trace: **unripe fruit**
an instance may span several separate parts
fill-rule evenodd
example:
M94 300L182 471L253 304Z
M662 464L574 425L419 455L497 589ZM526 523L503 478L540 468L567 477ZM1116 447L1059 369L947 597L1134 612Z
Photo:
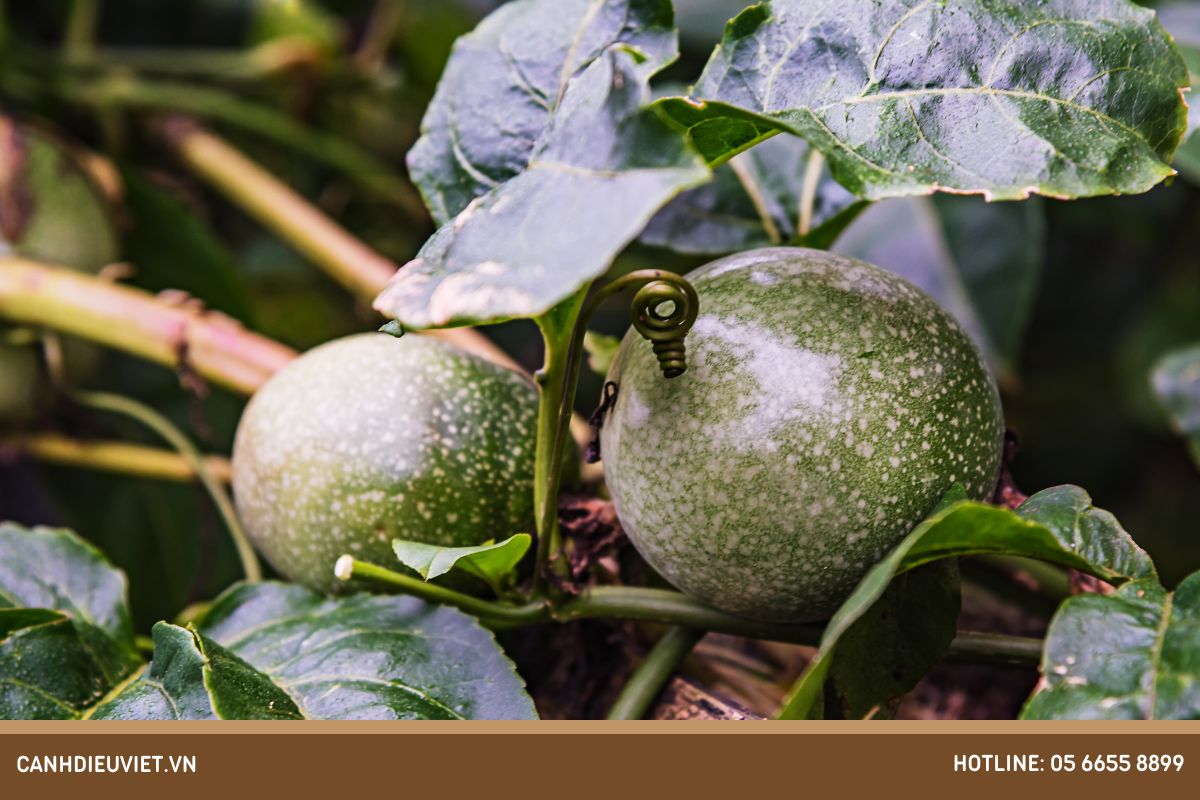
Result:
M688 276L700 296L700 315L686 341L690 369L677 379L663 379L654 355L635 331L627 334L608 376L618 387L616 401L600 432L605 476L624 530L648 562L682 591L729 613L780 622L822 619L836 609L866 572L958 483L974 498L985 498L994 487L1002 453L1003 423L997 389L977 350L956 322L929 297L901 278L863 262L818 251L776 247L715 261Z
M45 134L0 115L0 207L0 252L93 273L118 259L118 236L108 205L98 186L64 146ZM36 351L33 346L2 341L8 328L0 324L0 427L17 427L30 423L36 415L36 401L40 378ZM64 357L68 375L87 374L98 358L97 349L78 340L64 339Z
M269 562L288 579L322 590L335 589L334 564L344 554L400 570L390 542L397 538L445 546L469 546L533 530L532 490L537 391L527 378L429 337L364 334L337 340L311 350L282 369L254 395L239 424L233 455L233 485L237 507L250 537Z

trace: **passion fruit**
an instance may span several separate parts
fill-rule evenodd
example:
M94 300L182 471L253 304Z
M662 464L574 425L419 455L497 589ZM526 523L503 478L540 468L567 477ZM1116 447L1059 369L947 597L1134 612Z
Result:
M320 590L335 589L334 564L343 553L398 570L390 542L398 538L445 546L471 546L533 529L534 439L538 400L536 388L526 377L429 337L362 334L323 344L287 365L255 393L238 426L233 455L233 485L237 508L250 537L269 562L286 578Z
M118 237L110 210L100 188L74 157L70 149L49 135L0 115L0 250L0 254L15 255L93 273L118 259ZM5 341L8 329L0 325L0 427L28 425L36 415L36 398L41 377L34 347ZM78 340L64 340L64 357L69 375L87 374L98 358L98 350Z
M956 322L929 297L903 279L867 263L819 251L773 247L712 262L688 276L700 296L700 314L686 341L690 369L676 379L664 380L652 350L632 331L625 338L607 377L617 385L616 400L600 432L605 477L624 530L646 560L681 591L729 613L772 621L811 621L829 616L875 563L933 509L950 487L960 484L971 498L984 499L995 487L1002 452L1003 422L997 388L975 346Z

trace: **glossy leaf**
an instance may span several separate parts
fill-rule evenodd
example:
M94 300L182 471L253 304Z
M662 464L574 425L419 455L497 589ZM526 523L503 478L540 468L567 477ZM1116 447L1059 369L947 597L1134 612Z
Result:
M1193 573L1172 594L1151 579L1127 583L1112 595L1084 594L1065 600L1050 624L1042 664L1043 681L1022 712L1023 719L1200 719L1200 573Z
M714 181L686 192L668 203L650 222L639 241L683 253L722 254L760 247L788 244L827 248L864 205L831 177L823 157L812 158L812 152L804 141L792 136L777 136L734 158L714 171ZM811 192L811 215L804 233L800 213L806 191Z
M1017 511L975 502L949 502L916 527L894 550L872 569L832 617L822 637L818 652L798 681L780 715L785 718L811 718L819 713L823 687L839 640L881 598L895 576L913 568L945 558L981 554L998 554L1028 557L1072 567L1117 585L1135 579L1157 579L1153 563L1110 513L1093 507L1089 496L1079 487L1059 486L1032 495Z
M245 662L192 629L161 622L153 628L154 658L137 679L122 689L119 694L96 709L92 719L163 720L256 719L303 719L298 708L285 691Z
M837 252L865 260L899 274L926 291L954 316L980 348L994 373L1003 377L1016 372L1024 330L1028 322L1044 262L1044 210L1041 202L1013 203L987 203L979 199L941 195L930 198L898 198L875 204L850 226L833 248Z
M929 670L942 660L955 636L961 604L961 585L956 561L945 560L922 566L897 576L877 602L845 632L838 645L839 657L834 661L829 678L842 717L850 719L890 717L889 704L913 688Z
M651 74L676 58L677 46L670 0L518 0L504 5L456 42L436 92L422 122L422 136L408 156L409 170L436 222L443 224L462 212L472 200L524 172L542 134L563 99L569 80L580 74L612 46L621 45L637 51L643 59L638 71Z
M133 646L133 636L129 616L125 575L110 564L98 550L67 530L43 528L28 529L6 523L0 525L0 608L29 608L52 609L99 628L119 644Z
M518 677L492 637L471 618L453 609L426 605L415 598L361 595L329 600L297 585L267 583L236 586L217 599L202 617L189 629L163 623L155 627L155 656L143 675L95 713L96 718L151 719L261 719L284 718L329 719L386 719L531 718L536 715Z
M481 579L492 585L513 571L529 549L532 540L529 534L518 533L501 542L471 547L442 547L414 541L393 540L393 549L401 563L419 573L426 581L445 574L456 568Z
M136 670L141 661L134 649L127 605L125 579L96 550L68 531L39 528L28 530L8 523L0 526L0 719L63 718L78 718Z
M709 170L655 111L642 108L649 100L644 65L630 51L615 49L608 51L571 82L525 171L475 201L452 221L437 231L413 260L400 270L374 304L376 309L412 329L466 325L541 315L606 270L620 250L638 235L655 212L679 192L709 180Z
M1187 69L1152 12L1125 0L1047 0L1043 2L964 0L772 0L750 7L733 19L689 98L669 98L659 101L711 162L718 162L780 130L798 135L827 155L834 177L854 193L869 199L947 191L982 194L991 199L1019 199L1034 193L1063 198L1145 191L1172 174L1169 165L1187 121L1180 90L1188 85Z
M1194 460L1200 467L1200 344L1168 354L1156 365L1152 378L1154 389L1175 430L1187 439Z

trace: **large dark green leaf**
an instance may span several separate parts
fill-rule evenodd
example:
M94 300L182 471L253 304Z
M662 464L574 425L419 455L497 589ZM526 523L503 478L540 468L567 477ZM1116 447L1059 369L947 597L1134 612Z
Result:
M740 155L715 170L712 182L685 192L666 205L650 222L639 241L683 253L722 254L754 248L787 244L826 247L864 205L831 177L823 157L814 153L802 139L779 135ZM801 220L801 208L808 196L809 219Z
M422 123L422 136L408 156L409 169L437 223L445 223L463 211L471 201L524 171L547 124L563 99L568 82L583 71L613 45L623 45L639 52L645 60L639 70L650 74L675 59L678 50L670 0L519 0L504 5L457 42Z
M134 649L125 594L125 578L93 548L65 530L25 529L6 524L0 526L0 719L79 718L135 671L140 661Z
M1129 582L1112 595L1087 594L1065 600L1050 625L1042 663L1043 680L1021 714L1026 719L1200 719L1200 572L1183 580L1172 594L1153 580Z
M428 605L414 598L364 595L329 600L299 586L267 583L236 586L218 598L192 631L161 624L155 630L156 655L146 673L95 715L108 718L264 718L298 716L310 719L533 719L534 708L513 668L488 631L457 610Z
M286 692L239 658L194 630L160 622L153 629L154 658L137 679L95 710L92 719L159 720L258 719L303 719L300 711Z
M718 162L779 130L799 135L827 155L835 178L856 194L871 199L945 191L980 193L992 199L1018 199L1035 193L1062 198L1145 191L1172 173L1169 165L1187 121L1180 89L1189 85L1186 67L1152 12L1125 0L837 0L771 0L749 8L731 21L690 98L659 101L711 162Z
M957 620L961 605L961 585L956 560L943 560L914 569L897 576L877 602L844 633L839 644L839 656L833 663L828 679L843 718L860 719L873 713L876 718L890 716L888 704L913 688L929 670L942 660L956 635Z
M99 628L119 643L132 647L133 639L127 604L127 586L124 574L110 565L101 553L69 531L44 528L27 529L10 524L0 524L0 608L38 608L55 610Z
M787 718L809 718L819 713L823 687L839 640L881 598L896 575L943 558L980 554L998 554L1028 557L1072 567L1115 584L1137 579L1157 579L1153 563L1110 513L1095 508L1084 490L1071 486L1059 486L1034 494L1016 511L974 502L950 502L920 524L862 580L856 589L833 616L822 637L820 649L795 686L780 716Z
M1196 345L1169 354L1156 364L1152 378L1155 391L1173 426L1178 433L1187 438L1194 460L1200 466L1200 345Z
M1158 13L1162 24L1174 38L1177 46L1187 65L1193 92L1188 96L1189 108L1189 118L1188 135L1176 154L1175 165L1191 181L1200 183L1200 111L1200 97L1196 94L1200 86L1200 5L1190 0L1181 0L1161 8Z
M540 315L605 271L622 248L638 235L655 212L679 192L708 180L709 170L655 111L642 108L649 99L645 67L633 53L616 47L598 58L570 83L525 171L479 198L431 238L413 261L403 267L376 301L375 308L412 329L466 325Z
M887 200L868 208L837 242L835 251L862 259L903 276L930 294L957 319L983 352L994 373L1004 377L1016 371L1023 333L1032 308L1044 260L1044 212L1041 202L1013 203L987 203L977 198L938 195L932 198L908 198Z

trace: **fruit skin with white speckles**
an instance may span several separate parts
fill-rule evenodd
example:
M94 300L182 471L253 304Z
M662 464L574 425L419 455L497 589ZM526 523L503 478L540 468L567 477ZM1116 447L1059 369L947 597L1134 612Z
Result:
M867 571L932 509L952 484L962 484L973 499L987 498L998 478L1004 427L998 391L977 350L958 324L927 295L897 276L866 263L820 251L772 247L711 262L688 276L700 296L700 316L686 339L689 370L677 378L664 380L651 349L632 330L625 338L607 377L619 385L616 401L600 432L605 476L624 530L647 561L683 592L732 614L775 621L809 621L824 618L836 609Z
M376 333L348 337L317 347L286 366L255 394L238 427L233 456L233 485L238 511L253 542L270 563L287 578L320 590L335 591L334 563L344 554L399 570L390 541L400 538L447 546L470 546L533 529L532 491L537 392L528 378L429 337L411 335L398 338Z

